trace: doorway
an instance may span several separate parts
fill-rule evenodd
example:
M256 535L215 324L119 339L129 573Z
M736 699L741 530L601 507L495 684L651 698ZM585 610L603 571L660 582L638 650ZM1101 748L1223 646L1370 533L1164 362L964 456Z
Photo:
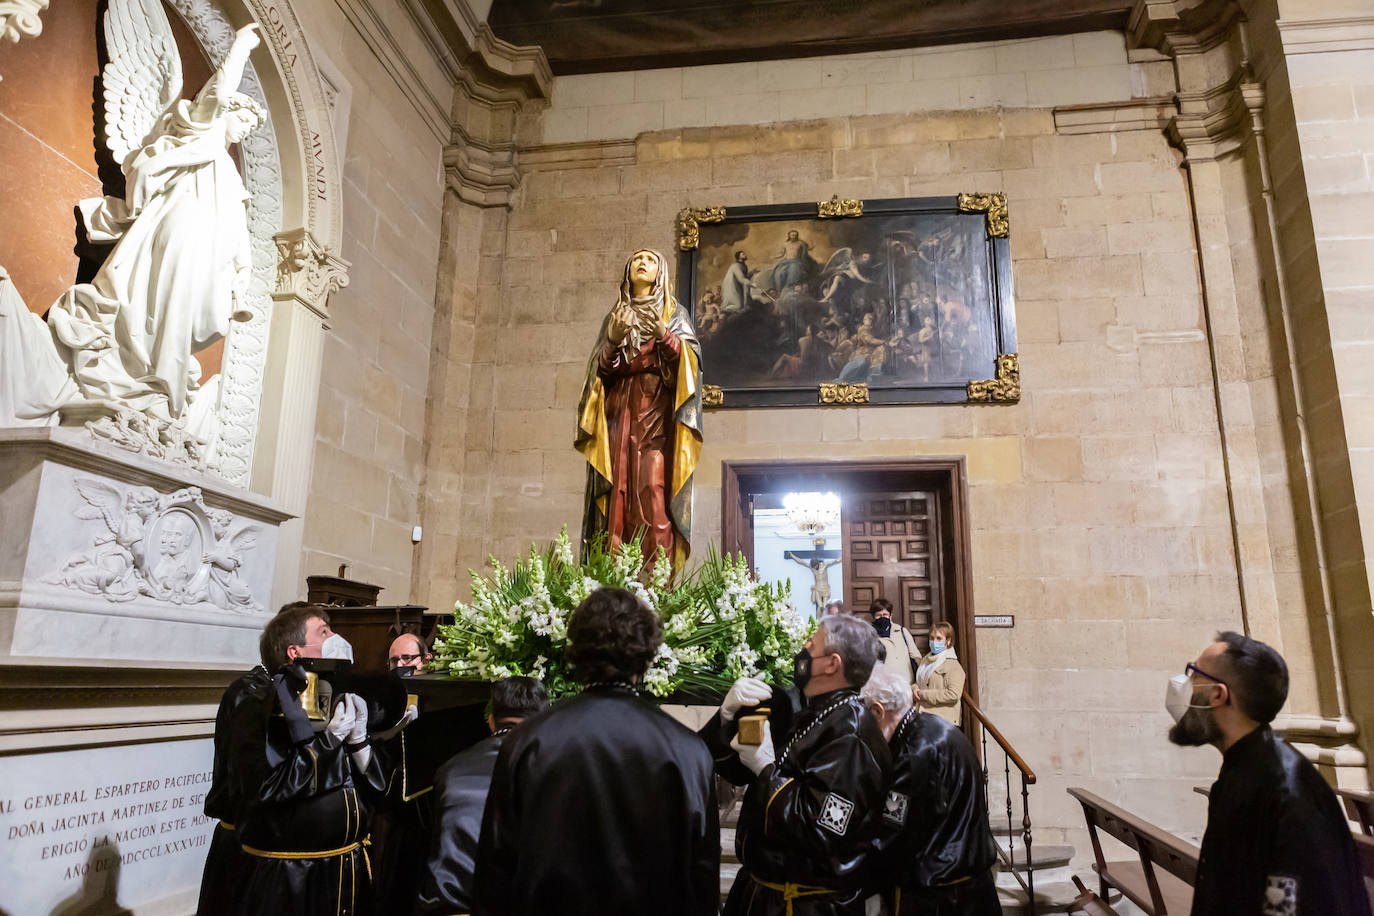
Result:
M907 627L925 652L929 628L943 619L955 624L958 650L968 676L966 690L976 703L978 697L977 656L972 603L966 466L963 457L934 457L913 459L726 461L722 462L722 550L743 554L752 569L759 570L761 557L755 555L755 518L782 504L788 493L835 493L840 499L838 588L835 596L843 598L846 610L866 619L871 601L882 596L894 604L894 619ZM834 556L834 543L827 543L826 555Z

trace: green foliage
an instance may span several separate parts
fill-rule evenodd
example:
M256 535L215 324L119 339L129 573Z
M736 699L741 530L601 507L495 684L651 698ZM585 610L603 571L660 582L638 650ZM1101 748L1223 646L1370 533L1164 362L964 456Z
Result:
M554 698L578 691L565 662L567 623L574 609L593 591L602 586L624 588L637 594L661 617L665 641L642 682L643 688L660 697L675 693L714 695L724 692L740 676L755 675L777 685L791 680L791 660L809 632L809 621L792 606L786 587L753 580L742 557L719 556L713 549L698 567L671 583L667 558L660 552L647 585L637 578L644 562L637 542L608 550L603 539L592 544L585 563L577 563L565 526L557 540L542 551L533 545L527 558L508 569L492 556L486 577L472 571L472 602L455 605L455 623L441 626L435 646L436 669L459 679L494 680L519 674L541 678Z

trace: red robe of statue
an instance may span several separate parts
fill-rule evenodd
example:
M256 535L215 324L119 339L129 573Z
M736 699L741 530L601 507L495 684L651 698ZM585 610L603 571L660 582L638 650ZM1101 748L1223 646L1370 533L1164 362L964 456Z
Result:
M645 559L655 556L660 545L671 559L674 549L674 534L670 515L668 491L672 478L673 426L676 373L683 342L671 330L660 340L646 340L632 359L622 349L609 343L602 347L597 370L605 391L605 411L613 474L607 509L608 534L612 545L631 539L640 528L644 529L642 548Z

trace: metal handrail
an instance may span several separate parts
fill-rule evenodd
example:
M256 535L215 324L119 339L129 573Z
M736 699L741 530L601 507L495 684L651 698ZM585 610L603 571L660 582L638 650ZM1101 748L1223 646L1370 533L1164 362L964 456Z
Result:
M986 742L989 733L1004 753L1004 776L1006 788L1007 847L1005 851L998 844L997 855L1027 895L1027 912L1032 916L1037 912L1034 888L1034 862L1032 856L1032 827L1028 801L1029 785L1036 783L1036 775L1000 732L965 692L961 698L963 704L980 725L979 755L984 786L984 801L987 806L988 763ZM1021 831L1023 843L1026 875L1024 879L1016 869L1010 768L1013 762L1020 773L1022 810ZM990 807L986 813L991 816Z
M987 730L1001 749L1003 750L1024 776L1027 783L1032 784L1036 783L1036 776L1034 772L1014 748L971 699L966 691L962 696L963 704L979 722L981 727Z

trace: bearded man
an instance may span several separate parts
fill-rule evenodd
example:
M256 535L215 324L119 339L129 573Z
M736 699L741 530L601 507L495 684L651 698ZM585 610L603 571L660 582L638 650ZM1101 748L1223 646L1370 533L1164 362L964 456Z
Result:
M641 249L627 261L617 302L603 323L589 364L578 411L579 425L574 445L589 463L583 536L585 545L604 532L612 548L643 532L641 544L646 562L651 563L661 547L676 570L681 568L689 553L692 477L702 446L701 415L700 346L686 310L673 298L664 257L656 251Z
M1269 727L1286 701L1289 679L1285 661L1270 645L1233 632L1224 632L1170 683L1165 705L1175 721L1168 738L1180 746L1214 745L1224 757L1209 795L1207 827L1202 840L1191 911L1192 916L1250 913L1280 916L1314 916L1339 913L1349 916L1369 916L1370 909L1352 836L1337 797L1313 765Z

